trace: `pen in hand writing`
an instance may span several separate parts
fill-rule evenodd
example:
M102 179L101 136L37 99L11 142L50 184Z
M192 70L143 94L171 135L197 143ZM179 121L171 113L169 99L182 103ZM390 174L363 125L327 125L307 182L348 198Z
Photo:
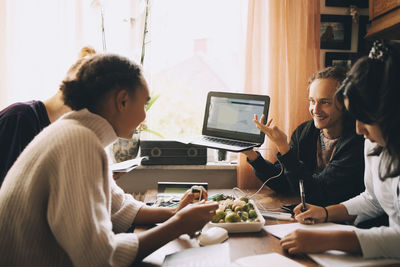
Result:
M300 195L302 206L301 211L303 212L307 210L306 206L305 197L305 193L304 188L303 181L301 178L299 181Z
M301 210L303 212L305 212L307 210L305 197L305 193L303 181L302 179L299 179L299 183L300 195L302 205ZM310 224L314 224L314 220L311 218L307 218L303 220L306 222L304 223Z

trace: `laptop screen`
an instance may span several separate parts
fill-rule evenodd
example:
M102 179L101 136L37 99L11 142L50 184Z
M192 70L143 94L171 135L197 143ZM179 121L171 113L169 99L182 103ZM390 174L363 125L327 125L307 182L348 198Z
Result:
M258 130L253 121L254 114L257 114L260 119L262 114L268 115L269 101L269 97L261 95L241 94L236 93L214 92L209 92L207 99L206 109L203 126L203 135L207 135L244 141L253 142L258 142L262 143L264 139L263 133Z

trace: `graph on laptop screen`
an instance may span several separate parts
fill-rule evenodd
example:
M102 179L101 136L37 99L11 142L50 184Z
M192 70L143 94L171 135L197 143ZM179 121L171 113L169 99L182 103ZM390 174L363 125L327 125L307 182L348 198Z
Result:
M252 120L255 113L260 118L263 113L265 102L259 100L243 99L219 97L211 97L209 115L207 123L207 129L212 130L223 130L237 132L248 133L258 135L259 131Z

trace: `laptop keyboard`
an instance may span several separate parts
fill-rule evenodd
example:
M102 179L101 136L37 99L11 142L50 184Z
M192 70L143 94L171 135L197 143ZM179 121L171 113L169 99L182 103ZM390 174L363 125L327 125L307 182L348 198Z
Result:
M220 143L232 146L243 147L248 147L250 143L248 143L237 141L229 140L225 139L221 139L212 137L203 136L202 140L203 139L205 141L217 143L222 144Z

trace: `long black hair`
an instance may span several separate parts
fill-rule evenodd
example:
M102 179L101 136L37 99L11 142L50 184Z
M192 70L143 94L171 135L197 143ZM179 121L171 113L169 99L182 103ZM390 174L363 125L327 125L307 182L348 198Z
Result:
M117 55L109 54L98 54L87 59L80 68L77 73L75 79L63 81L60 88L62 91L65 104L73 110L79 110L85 108L92 112L95 112L98 105L111 90L126 89L132 96L138 87L142 86L144 81L140 66L126 58Z
M368 154L371 156L382 154L385 164L386 173L379 175L382 180L400 175L400 118L399 114L400 104L400 43L389 41L375 41L374 45L368 57L364 57L358 60L351 69L347 77L336 94L341 94L348 99L348 109L355 119L367 124L377 124L381 130L386 146L382 147L378 145Z

